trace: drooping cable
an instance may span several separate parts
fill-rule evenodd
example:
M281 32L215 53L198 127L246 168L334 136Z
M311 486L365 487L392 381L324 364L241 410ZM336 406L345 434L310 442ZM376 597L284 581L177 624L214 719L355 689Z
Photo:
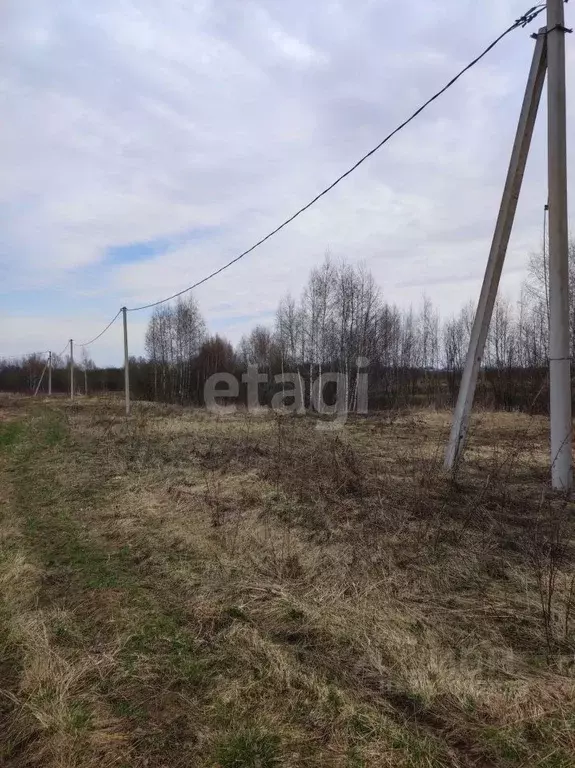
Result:
M92 344L102 337L107 331L114 323L121 313L123 311L120 309L117 313L101 332L96 336L90 340L82 343L76 342L73 343L77 347L84 347L88 346Z
M129 313L149 309L174 299L198 287L213 278L245 257L280 231L311 207L354 171L416 118L430 105L448 90L466 73L478 63L508 35L516 29L524 27L530 23L546 9L546 3L539 3L531 8L519 18L501 34L442 88L423 104L409 117L398 126L373 148L363 156L352 166L327 187L278 226L250 247L222 266L197 282L171 295L160 300L136 307L128 308Z

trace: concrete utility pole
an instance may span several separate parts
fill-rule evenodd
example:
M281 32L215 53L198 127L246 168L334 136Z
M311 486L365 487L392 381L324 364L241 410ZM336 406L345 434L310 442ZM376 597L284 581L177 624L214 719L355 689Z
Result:
M127 317L127 307L122 307L123 321L124 351L125 386L125 402L126 416L130 415L130 395L129 372L129 361L128 340Z
M470 342L452 425L451 433L445 456L445 469L455 470L465 443L476 386L503 265L510 237L540 101L545 79L547 59L546 32L542 28L536 37L536 44L528 80L498 217L471 335Z
M548 239L547 234L547 225L549 205L545 203L544 210L543 235L543 269L545 298L545 304L548 329L550 325L549 289L549 274L547 250Z
M70 398L73 402L74 398L74 370L73 347L73 341L74 340L70 339L70 394Z
M548 173L549 195L549 285L550 307L550 407L551 433L551 472L553 489L568 490L572 488L572 434L569 303L568 246L566 138L566 96L564 0L547 0L548 92Z
M52 396L52 352L49 352L48 365L48 396Z

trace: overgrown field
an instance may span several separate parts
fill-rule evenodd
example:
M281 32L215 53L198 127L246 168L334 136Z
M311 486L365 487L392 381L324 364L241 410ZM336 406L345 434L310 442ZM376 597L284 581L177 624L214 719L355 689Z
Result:
M352 420L342 432L321 432L313 418L245 414L217 417L204 412L139 404L128 421L115 401L87 400L75 404L4 398L0 410L0 765L75 768L218 768L514 766L566 767L575 765L575 510L572 503L547 491L547 420L515 414L476 414L465 466L456 481L442 473L441 458L450 422L448 412L416 411Z

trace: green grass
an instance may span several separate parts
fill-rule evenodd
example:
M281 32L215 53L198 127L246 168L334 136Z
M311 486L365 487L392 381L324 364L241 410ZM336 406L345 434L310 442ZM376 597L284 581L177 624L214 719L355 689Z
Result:
M68 715L70 726L74 731L85 731L91 729L92 721L92 714L89 708L84 704L80 702L72 702L68 708Z
M12 422L0 423L0 450L8 450L18 443L25 431L25 424L20 421L14 421Z
M221 768L278 768L281 764L280 739L276 734L270 733L257 729L247 729L231 735L221 742L216 751L216 755Z
M568 731L575 732L574 724L572 719L564 720L551 718L542 720L528 721L504 728L489 727L484 729L482 737L487 748L499 765L513 767L533 764L533 755L542 753L542 757L535 764L544 768L568 768L575 764L574 758L559 744L554 743L557 737Z
M99 695L114 717L147 722L156 717L168 690L193 692L207 683L211 675L210 662L187 627L185 617L177 606L159 605L151 589L137 578L129 545L110 547L82 523L82 511L87 504L92 513L106 505L110 491L99 472L87 476L79 496L71 467L70 474L61 474L70 436L65 421L52 414L34 418L31 423L14 426L4 432L5 442L12 450L10 473L14 489L14 506L21 516L24 538L41 562L47 577L40 595L42 601L66 609L66 615L58 613L50 623L49 632L57 652L71 661L103 643L106 648L118 634L125 636L114 669L104 678L87 679L93 697ZM88 703L72 699L63 712L62 729L88 735L96 726ZM32 700L35 711L50 710L55 706L56 689L50 686L37 689ZM116 596L117 604L113 609L105 604L95 613L86 601L91 593L107 595L112 590ZM163 750L178 750L177 743L168 738ZM157 739L157 724L151 723L151 742ZM160 695L150 698L149 685Z

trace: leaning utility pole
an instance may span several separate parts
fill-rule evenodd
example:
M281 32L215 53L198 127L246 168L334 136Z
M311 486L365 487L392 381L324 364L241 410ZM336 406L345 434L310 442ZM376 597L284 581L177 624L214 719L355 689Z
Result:
M547 0L548 89L548 161L549 193L549 283L550 305L550 341L549 354L550 376L551 465L553 489L567 490L572 488L572 433L569 300L566 138L566 100L564 0Z
M41 386L46 370L48 366L48 362L47 362L44 367L41 374L40 378L34 392L34 396L37 396Z
M572 447L568 256L566 141L565 52L564 0L547 0L547 26L536 35L536 45L497 223L478 304L445 458L445 469L456 470L467 435L471 409L487 336L516 210L546 72L548 72L548 158L549 226L550 382L551 467L552 487L558 490L569 490L572 486Z
M491 318L498 290L501 274L516 211L536 119L545 79L547 58L546 34L543 28L536 36L535 48L503 194L471 335L452 425L451 433L445 456L445 468L454 471L461 457L467 434L472 405Z

